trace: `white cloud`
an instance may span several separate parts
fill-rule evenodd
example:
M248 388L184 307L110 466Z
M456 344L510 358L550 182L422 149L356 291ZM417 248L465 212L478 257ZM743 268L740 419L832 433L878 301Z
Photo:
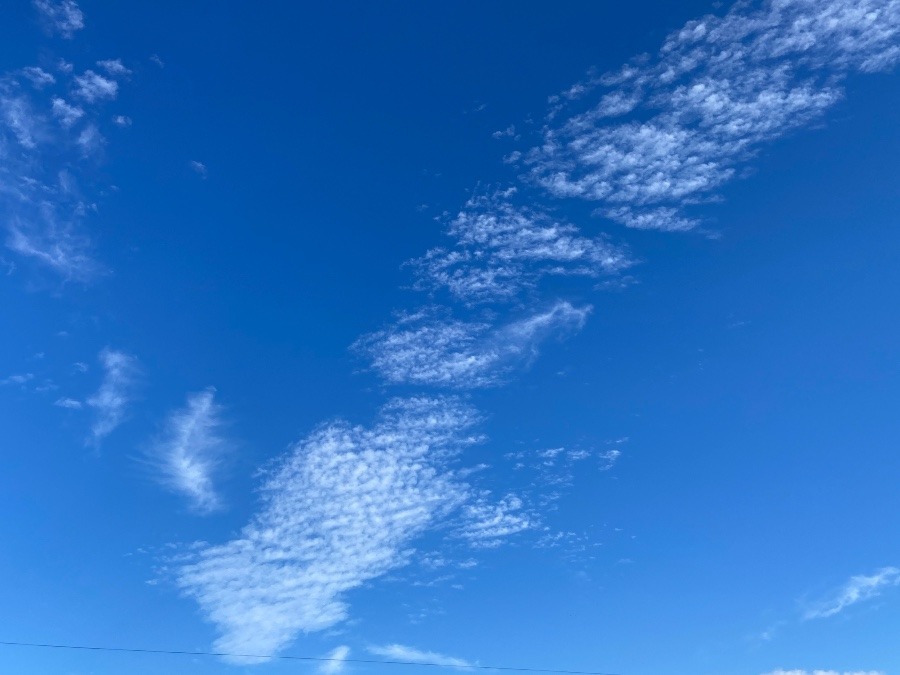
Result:
M553 218L549 214L532 207L515 206L511 200L514 189L472 198L450 224L448 233L457 243L452 249L434 248L412 263L418 270L420 288L446 287L454 298L469 303L507 301L515 298L522 290L534 288L541 278L549 275L597 277L616 274L634 264L625 251L601 237L589 238L580 235L577 227Z
M848 607L880 596L883 591L889 588L900 585L900 568L894 567L884 567L869 575L859 575L851 577L832 597L815 604L806 611L803 616L805 620L826 618L836 615Z
M459 536L467 540L474 546L484 548L493 548L499 546L506 537L536 528L538 524L538 518L526 510L521 498L513 494L507 495L496 504L489 501L487 493L471 503L466 505L463 510L462 522L458 531Z
M189 162L190 168L202 178L205 179L208 177L208 170L205 164L195 160Z
M0 386L11 385L23 385L34 379L34 373L25 373L23 374L15 374L0 380Z
M324 675L335 675L344 671L346 660L350 653L350 649L347 645L342 645L337 647L333 650L325 657L328 661L322 663L318 668L318 672Z
M131 118L127 116L123 115L117 115L113 117L113 122L118 126L122 127L126 127L131 126L132 122Z
M346 592L407 562L414 539L452 513L467 497L467 490L445 466L459 448L474 441L468 430L475 421L474 411L451 398L414 398L391 402L371 429L338 422L326 424L298 443L269 475L262 489L262 509L234 540L220 545L201 545L180 568L177 582L221 633L214 648L225 653L273 654L288 645L299 632L324 630L347 616Z
M55 77L50 73L43 70L42 68L34 66L22 68L22 73L35 87L39 89L56 82Z
M97 444L124 421L128 405L132 402L138 371L138 363L135 357L124 352L111 349L107 347L100 352L99 359L104 372L104 376L100 387L96 393L87 399L86 404L94 410L95 420L92 426L90 442Z
M71 105L61 98L55 97L52 101L52 110L53 114L60 122L65 127L70 127L86 114L83 109L77 106Z
M373 368L389 382L440 386L464 389L495 386L504 382L514 367L526 364L537 355L539 344L552 335L562 335L580 329L592 308L588 307L577 308L561 300L547 310L497 327L484 322L468 322L442 318L430 310L407 316L391 327L364 337L353 348L371 357Z
M83 407L81 402L77 400L68 397L64 397L56 400L54 403L56 406L68 409L80 409Z
M214 488L213 477L220 467L229 444L222 434L221 408L214 400L214 389L188 395L186 407L172 412L167 419L163 436L150 449L150 460L160 471L162 480L170 489L183 494L189 499L193 509L201 513L209 513L221 508L221 501Z
M814 670L810 671L797 669L791 670L777 669L763 675L885 675L884 671L847 671L823 670Z
M554 97L553 117L569 105L563 99L582 99L599 89L599 103L546 128L543 143L523 156L534 180L554 195L577 197L602 202L601 214L629 227L675 231L695 228L697 220L681 213L688 206L710 200L763 145L819 120L842 96L841 80L850 72L888 70L900 60L900 2L896 0L770 0L753 12L742 2L722 17L706 16L669 35L655 59L580 83L577 96ZM634 117L620 121L615 118L634 112Z
M0 146L3 150L0 166L0 226L6 230L5 244L9 249L54 271L67 280L87 281L102 271L90 254L91 242L83 227L83 220L98 207L79 185L78 176L87 159L97 158L105 141L99 129L97 104L115 95L118 84L91 71L73 78L67 69L61 70L57 77L64 78L80 104L40 88L41 83L48 84L57 78L35 67L0 75ZM36 84L35 88L21 86L27 80Z
M121 59L109 59L105 60L97 61L97 65L105 70L109 74L113 76L127 76L131 74L131 71L122 63Z
M74 36L74 33L84 28L84 15L74 0L61 0L57 2L50 0L34 0L33 4L42 16L48 28L65 38L70 39Z
M92 70L87 70L83 74L79 75L74 78L75 88L75 94L82 98L89 103L93 103L99 101L115 99L118 93L118 82L105 77Z
M460 658L448 656L440 653L420 650L415 648L398 644L390 644L382 646L369 646L367 650L373 654L390 660L442 666L463 669L471 668L473 664L466 660Z

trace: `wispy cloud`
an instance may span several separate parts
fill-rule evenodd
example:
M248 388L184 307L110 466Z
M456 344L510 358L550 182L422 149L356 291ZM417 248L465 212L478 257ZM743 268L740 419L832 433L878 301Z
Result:
M221 466L224 454L228 452L229 444L222 434L221 408L214 400L214 389L188 395L186 407L172 412L167 419L163 436L153 444L150 450L150 461L160 472L162 480L169 488L186 496L189 500L193 509L200 513L209 513L219 509L222 505L214 486L214 476Z
M53 404L58 407L75 410L83 407L82 403L78 400L67 397L57 399Z
M264 483L262 509L242 531L239 537L225 544L200 547L180 569L178 581L185 593L196 599L205 615L221 632L215 648L226 653L273 654L290 643L299 632L326 629L347 617L346 592L407 562L412 541L466 500L467 491L446 468L446 463L458 449L474 440L469 431L476 418L473 410L453 399L414 398L394 401L385 408L379 421L370 429L339 422L328 423L297 444Z
M124 421L128 405L132 402L138 371L138 362L135 357L124 352L111 349L107 347L100 352L99 358L104 374L102 382L97 392L86 400L86 404L94 410L95 420L91 429L91 436L89 440L92 444L98 444Z
M577 227L561 221L534 207L516 206L513 202L515 188L471 198L449 225L448 234L457 243L452 249L438 248L430 250L422 258L412 261L418 272L420 288L446 287L454 299L469 303L508 301L514 299L524 290L533 288L546 275L596 277L615 274L634 264L625 250L612 244L603 237L588 238L580 235Z
M76 32L84 28L84 15L74 0L34 0L33 4L40 14L48 30L70 40Z
M5 149L0 160L0 215L6 232L5 243L10 250L55 272L65 280L87 281L103 270L91 257L91 243L82 223L98 207L78 178L84 164L96 161L105 142L101 127L100 105L116 96L118 82L91 71L73 77L69 68L60 67L55 75L35 66L0 75L0 147Z
M335 675L344 671L346 660L350 653L350 648L344 644L333 649L325 658L330 659L318 666L318 672L324 675Z
M805 611L803 615L804 620L828 618L841 612L850 606L876 598L889 588L900 585L900 568L894 567L884 567L869 575L859 575L851 577L848 581L829 598L817 603Z
M362 338L353 347L371 358L373 368L389 382L440 386L464 389L495 386L505 381L512 368L526 364L536 356L541 342L554 335L563 335L581 329L591 307L577 308L562 300L549 308L497 327L482 321L469 322L441 317L437 310L426 310L404 317L395 325Z
M602 215L631 227L674 231L694 228L700 221L684 212L688 206L710 200L763 145L819 120L843 95L841 81L848 73L884 71L900 61L900 12L897 0L767 0L759 10L748 10L748 3L738 3L725 16L708 16L690 22L667 37L656 57L645 62L637 61L616 72L592 78L553 98L549 122L541 145L522 156L533 180L555 196L576 197L600 202ZM564 113L594 96L589 109L564 117Z
M205 179L208 177L208 170L205 164L195 160L189 162L190 168L202 178Z
M74 82L75 86L74 93L81 98L90 103L105 100L111 100L115 99L118 93L118 83L114 80L99 74L92 70L87 70L82 74L75 77Z
M797 669L791 670L777 669L763 675L885 675L884 671L846 671L824 670L803 670Z
M368 646L368 651L375 655L391 660L425 664L430 664L461 669L471 668L473 664L469 661L435 652L421 650L416 648L398 644L389 644L381 646Z
M24 373L22 374L17 374L11 375L1 380L0 381L0 386L11 385L23 385L34 379L34 373Z

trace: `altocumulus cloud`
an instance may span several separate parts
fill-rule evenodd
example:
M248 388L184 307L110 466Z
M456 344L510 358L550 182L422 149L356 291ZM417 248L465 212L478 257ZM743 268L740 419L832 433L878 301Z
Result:
M418 536L452 516L471 496L471 491L448 466L460 449L476 441L470 430L477 418L475 411L453 398L419 398L396 399L384 408L377 423L369 429L338 421L326 424L298 443L270 474L262 488L262 508L235 540L219 545L200 545L180 566L177 581L184 593L194 598L221 634L214 647L221 652L270 655L287 646L299 632L324 630L346 618L348 609L344 593L408 562L412 544Z
M550 101L553 105L541 144L528 152L514 154L509 161L523 161L534 181L556 196L581 198L600 202L602 214L629 227L675 231L692 229L699 221L685 214L685 207L716 197L716 190L735 176L739 165L751 158L763 145L820 119L843 96L842 81L849 73L885 71L900 61L900 2L896 0L770 0L754 11L747 11L748 3L738 3L725 16L708 16L690 22L667 37L655 58L579 83ZM589 108L577 113L568 111L588 100Z
M574 225L559 220L534 206L527 207L514 204L515 187L510 189L473 197L450 223L447 234L456 241L453 249L435 248L411 263L418 269L418 288L447 288L454 299L470 304L513 300L524 290L532 290L544 275L595 277L615 275L633 264L626 251L602 237L585 238Z
M215 389L210 389L189 395L185 407L171 413L166 421L164 433L150 448L150 462L157 467L162 481L167 487L187 497L192 508L199 513L209 513L220 509L222 505L214 486L214 476L219 469L230 445L222 433L221 407L214 400Z
M33 65L0 75L0 211L6 234L6 246L15 253L53 271L66 280L86 281L103 271L91 256L91 241L83 226L84 221L98 207L91 195L91 186L80 179L84 170L96 163L105 144L101 122L103 105L117 97L119 84L116 78L126 76L129 72L118 59L100 62L108 75L89 70L73 75L71 65L60 61L54 73ZM81 12L74 2L54 2L39 0L34 4L45 19L64 36L71 37L82 24Z
M565 301L560 301L545 310L496 326L486 321L464 321L441 316L440 310L432 308L404 316L394 325L365 337L356 343L355 348L371 358L373 369L389 382L467 389L495 386L504 383L514 368L532 361L538 354L540 344L549 337L566 335L582 328L592 307L575 307Z

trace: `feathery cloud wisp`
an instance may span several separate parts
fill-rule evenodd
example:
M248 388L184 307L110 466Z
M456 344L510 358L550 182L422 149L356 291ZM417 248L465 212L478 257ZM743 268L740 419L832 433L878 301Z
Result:
M900 585L900 568L890 566L881 568L871 575L858 575L852 577L830 598L818 603L804 612L803 620L827 618L835 615L852 605L876 598L886 589Z
M381 646L368 646L368 651L375 655L392 660L425 664L430 664L461 669L471 668L473 664L463 659L434 652L426 651L395 643Z
M214 389L210 388L205 391L189 395L186 407L172 412L166 422L164 434L150 449L150 462L160 470L163 483L173 490L183 494L188 498L193 509L200 513L210 513L221 508L222 504L214 486L213 479L222 462L223 455L228 449L228 443L222 435L221 407L214 400Z
M94 444L98 444L124 421L127 409L133 398L138 371L138 362L135 357L122 351L113 350L107 347L100 352L99 357L104 373L103 381L97 392L86 400L86 404L94 410L95 417L89 441Z

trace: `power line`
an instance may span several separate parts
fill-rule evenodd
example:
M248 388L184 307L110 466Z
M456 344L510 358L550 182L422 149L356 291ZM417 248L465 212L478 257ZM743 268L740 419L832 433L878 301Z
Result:
M395 660L384 660L345 658L285 655L264 655L215 652L98 646L40 643L9 641L0 641L0 645L26 647L106 652L203 656L254 659L273 659L316 662L343 662L363 664L394 665L440 667L452 667L462 669L554 674L559 675L618 675L614 673L603 672L502 666L477 665L453 666L444 663Z

